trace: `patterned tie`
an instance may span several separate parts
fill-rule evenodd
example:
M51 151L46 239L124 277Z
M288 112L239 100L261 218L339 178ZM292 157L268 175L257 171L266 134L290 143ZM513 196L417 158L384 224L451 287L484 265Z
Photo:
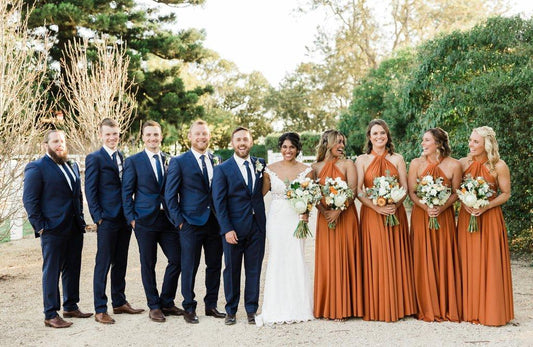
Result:
M250 193L253 193L253 186L252 175L251 170L249 164L251 164L247 161L245 161L244 164L246 166L247 176L247 185Z
M74 176L72 176L71 172L66 163L61 164L61 165L68 177L71 183L71 190L74 190L74 184L76 181Z
M119 177L122 181L122 171L120 166L119 165L117 157L118 157L118 151L115 151L112 156L112 159L117 168L117 169L119 173Z
M155 160L156 164L157 176L157 180L159 184L160 187L162 187L163 179L162 167L159 159L159 155L156 154L152 156Z
M200 157L202 165L202 171L204 180L207 186L209 187L209 180L207 168L205 161L205 156L203 153Z

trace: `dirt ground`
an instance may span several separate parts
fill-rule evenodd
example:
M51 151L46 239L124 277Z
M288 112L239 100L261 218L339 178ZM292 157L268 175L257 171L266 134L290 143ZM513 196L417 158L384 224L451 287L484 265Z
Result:
M24 345L37 346L53 345L62 346L141 346L209 346L226 345L233 346L338 345L408 345L412 346L433 345L495 345L520 346L533 345L533 268L529 262L513 261L512 267L515 313L513 324L498 328L475 325L468 323L425 323L412 318L407 318L395 323L366 322L361 319L352 319L341 323L323 320L287 325L266 326L260 328L247 324L241 297L241 305L237 314L237 325L225 327L224 320L204 316L202 299L205 292L203 288L205 266L201 265L197 280L198 313L201 324L193 325L185 323L182 317L169 317L165 323L150 322L147 313L136 315L113 315L117 322L113 325L102 325L91 319L67 319L75 323L69 329L50 329L43 325L41 278L41 252L39 239L24 239L0 245L0 346ZM92 279L96 246L96 233L87 233L85 237L81 278L80 307L82 311L93 311L92 288ZM126 292L128 300L135 307L147 307L141 281L137 242L133 236L131 240ZM309 240L306 245L308 265L313 269L314 240ZM160 252L157 272L159 282L165 269L164 255ZM218 308L223 310L224 306L222 287ZM180 304L182 299L179 287L176 303Z

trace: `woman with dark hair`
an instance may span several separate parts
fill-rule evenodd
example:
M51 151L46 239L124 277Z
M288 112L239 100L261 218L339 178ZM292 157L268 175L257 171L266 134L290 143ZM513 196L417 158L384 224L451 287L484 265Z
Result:
M450 157L451 151L449 145L448 134L440 128L432 128L425 132L422 139L422 155L418 158L413 159L410 165L408 180L410 197L414 204L411 216L411 232L413 239L415 279L415 288L418 306L418 319L430 322L437 321L449 321L458 322L462 319L461 300L461 282L457 243L455 220L453 205L457 198L456 190L461 182L461 167L459 161ZM444 205L430 207L420 202L420 198L416 195L417 181L428 175L432 176L435 180L441 176L443 184L451 189L451 193ZM429 223L430 217L437 218L438 228L430 228Z
M296 160L298 155L302 148L299 135L295 133L289 132L280 136L278 146L282 155L282 160L268 165L264 172L263 183L263 194L271 190L272 199L267 218L266 229L269 251L264 291L264 296L261 315L256 317L256 325L299 322L313 319L312 284L304 258L305 240L294 237L293 234L300 219L307 219L307 215L298 215L290 205L285 195L286 183L298 178L313 177L312 168Z
M461 263L462 279L462 296L463 320L490 326L501 326L506 324L514 318L514 314L511 269L506 226L503 217L501 206L509 199L511 190L510 172L506 163L500 159L495 131L486 125L473 130L469 139L469 153L467 157L460 159L463 171L463 177L469 174L474 178L482 176L495 192L493 196L489 198L489 205L477 209L469 207L462 204L458 220L458 244ZM478 218L479 231L473 232L468 231L469 220L471 215Z
M405 162L400 154L394 153L394 147L388 126L384 120L376 119L369 123L366 134L366 153L358 157L356 162L357 174L357 195L362 204L361 211L361 227L363 246L364 320L373 320L391 322L416 313L414 290L412 260L412 250L409 234L407 217L403 204L405 197L399 201L381 206L375 205L365 192L367 188L373 188L375 178L388 175L396 177L401 187L407 187ZM385 225L384 220L386 215L395 215L400 224L393 226Z
M315 265L314 296L314 316L318 318L324 318L342 321L350 317L361 317L363 313L362 276L361 257L360 250L361 246L357 215L358 214L352 200L347 209L339 210L327 209L321 202L317 207L319 211L316 230ZM339 177L346 182L351 189L355 190L357 180L355 167L352 161L344 157L345 135L335 130L324 131L317 149L317 160L312 166L316 177L320 179L320 183L324 185L326 177L335 178ZM334 230L329 228L328 223L336 223Z

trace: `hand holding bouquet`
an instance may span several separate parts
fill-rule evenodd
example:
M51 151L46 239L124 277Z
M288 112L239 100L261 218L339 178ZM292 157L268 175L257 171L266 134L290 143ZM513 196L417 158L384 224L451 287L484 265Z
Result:
M325 183L322 187L322 192L325 202L327 208L334 210L344 210L348 208L351 199L354 195L352 189L348 186L347 182L343 181L340 177L335 178L335 179L326 176ZM336 225L336 222L330 222L327 226L331 229L335 229Z
M482 177L473 178L469 173L464 179L459 190L457 190L458 197L464 205L476 209L489 205L489 197L493 196L495 192L490 187L487 181ZM478 231L479 228L476 216L471 215L468 228L468 231L472 233Z
M416 195L420 198L419 202L431 208L435 206L443 206L451 195L451 189L443 184L444 179L440 176L435 179L432 175L427 175L417 180L416 191ZM439 230L440 226L436 217L429 217L429 229Z
M313 207L319 202L322 197L320 185L310 178L307 177L302 179L296 179L289 183L285 193L289 202L297 214L306 214L310 212ZM293 236L297 238L305 238L312 235L309 229L307 221L300 219Z
M375 177L373 183L373 187L366 189L366 194L372 201L374 205L382 207L388 204L394 204L400 201L406 194L406 190L398 184L398 179L394 176L392 176L388 173L384 176ZM386 215L385 222L385 226L392 226L399 225L399 221L394 213L391 215Z

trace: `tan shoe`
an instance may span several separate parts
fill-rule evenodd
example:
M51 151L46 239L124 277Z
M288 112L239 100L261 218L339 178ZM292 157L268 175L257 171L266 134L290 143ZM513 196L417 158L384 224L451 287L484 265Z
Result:
M96 313L95 316L95 321L104 324L114 324L115 322L115 320L106 312L102 312L104 313Z
M113 309L113 313L116 314L120 314L124 313L131 314L137 314L141 313L145 311L144 309L136 309L132 308L130 304L127 302L123 305L118 307L114 307Z
M65 328L69 327L74 323L63 320L59 315L58 315L53 318L48 320L44 320L44 322L45 326L55 328Z
M88 318L92 316L94 314L92 313L84 313L77 309L78 310L70 311L64 311L63 313L63 317L66 318Z

